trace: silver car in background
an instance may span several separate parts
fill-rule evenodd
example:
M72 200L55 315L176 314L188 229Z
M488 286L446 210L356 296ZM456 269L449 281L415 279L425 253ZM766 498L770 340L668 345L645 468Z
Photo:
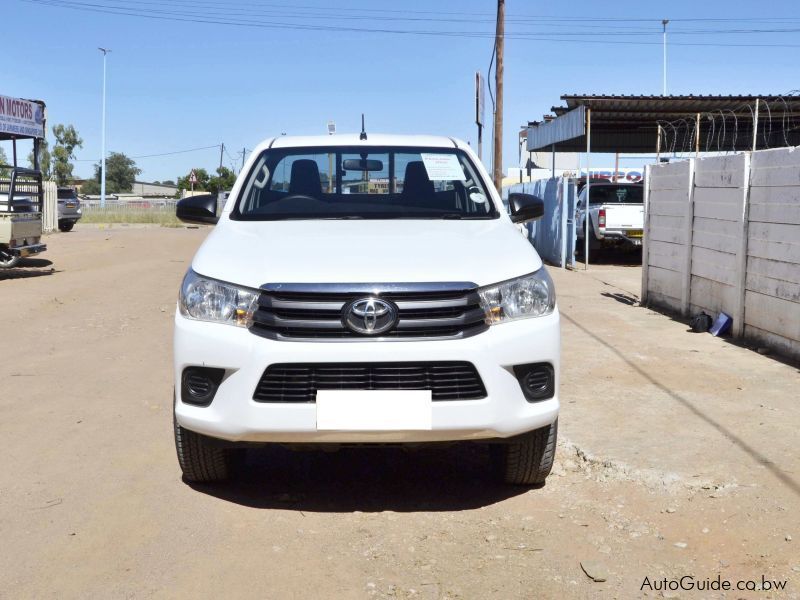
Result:
M67 187L59 187L57 190L58 212L58 227L60 231L65 232L71 231L75 224L82 216L82 211L80 201L74 188Z

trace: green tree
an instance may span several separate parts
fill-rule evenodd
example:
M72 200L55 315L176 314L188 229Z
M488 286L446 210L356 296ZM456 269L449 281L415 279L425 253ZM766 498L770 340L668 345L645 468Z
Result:
M116 192L131 192L136 177L143 172L137 166L134 160L121 153L111 152L106 160L106 183L107 191Z
M51 165L51 154L49 150L49 145L47 139L40 139L40 146L39 155L40 169L44 180L48 180L52 178ZM34 169L34 154L32 149L28 156L28 162L31 169Z
M72 178L73 165L71 161L75 159L74 152L75 148L82 148L83 142L74 127L71 125L58 124L53 127L52 131L56 141L52 153L52 163L53 175L58 186L65 186L69 184Z
M111 152L106 159L106 194L130 192L136 177L141 173L134 160L128 157L123 153ZM94 178L85 182L80 189L82 193L90 195L100 194L101 188L101 179L102 167L101 163L94 164L95 172Z
M207 188L209 192L215 195L222 191L227 191L231 189L236 180L236 175L229 169L225 167L221 167L217 169L217 175L210 178Z
M5 153L3 148L0 147L0 165L4 165L8 164L8 159ZM10 173L7 169L0 168L0 177L8 177Z
M131 191L136 177L141 173L134 160L128 157L124 153L110 152L106 160L106 193L122 193ZM97 184L96 188L87 181L82 188L83 192L89 194L100 193L101 167L101 163L95 164L95 177L94 179ZM97 189L97 192L91 191L86 191L88 185L88 189L93 190Z
M88 195L99 195L101 190L100 187L100 183L94 179L85 181L81 188L81 193Z

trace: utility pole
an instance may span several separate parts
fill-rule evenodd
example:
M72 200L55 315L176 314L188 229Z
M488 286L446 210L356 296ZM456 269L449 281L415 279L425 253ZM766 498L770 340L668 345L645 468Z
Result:
M219 169L218 174L221 174L221 172L223 165L223 161L224 143L220 143L220 152Z
M105 207L106 195L106 106L106 59L107 55L110 51L108 48L98 48L103 54L103 76L102 99L102 114L101 137L101 193L100 204L101 208Z
M666 27L670 20L667 19L662 20L663 34L663 84L662 95L667 96L667 38Z
M484 79L480 71L477 71L475 76L476 92L476 113L475 122L477 126L477 140L478 158L482 163L482 134L484 123L484 96L485 84Z
M246 155L246 149L247 148L243 147L242 154L242 165L241 170L245 169L244 168L245 161Z
M503 124L503 93L504 57L504 34L505 0L498 0L495 47L496 55L495 77L496 99L496 107L494 117L494 141L493 164L493 178L498 193L502 193L502 182L503 172L502 168Z

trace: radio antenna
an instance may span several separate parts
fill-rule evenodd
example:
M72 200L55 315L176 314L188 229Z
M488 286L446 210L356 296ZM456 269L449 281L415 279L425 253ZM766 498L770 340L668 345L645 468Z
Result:
M360 135L360 140L367 140L367 134L365 130L365 122L364 113L362 113L362 129Z

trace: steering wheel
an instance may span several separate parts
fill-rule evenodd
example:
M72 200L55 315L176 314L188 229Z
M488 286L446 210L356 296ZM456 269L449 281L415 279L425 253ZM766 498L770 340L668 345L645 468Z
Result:
M307 200L318 201L319 199L315 197L309 195L301 194L291 194L282 198L283 201L290 200Z

